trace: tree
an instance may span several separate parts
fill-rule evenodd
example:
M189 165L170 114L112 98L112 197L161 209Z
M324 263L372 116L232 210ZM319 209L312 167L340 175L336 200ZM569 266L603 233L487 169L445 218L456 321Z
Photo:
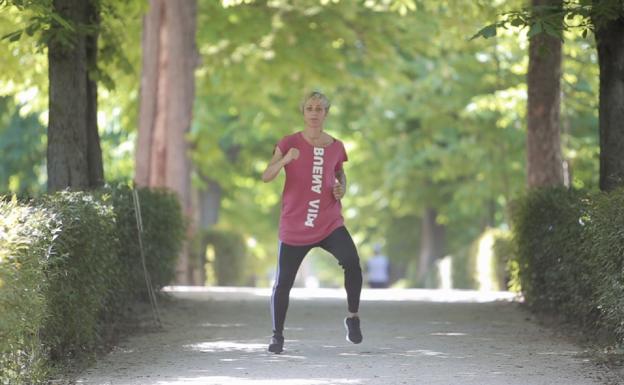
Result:
M609 191L624 186L624 127L622 123L624 119L624 2L620 1L620 12L618 16L602 21L597 13L592 14L595 27L595 33L600 70L600 94L599 99L600 121L600 188L604 191ZM594 5L600 5L607 1L594 0Z
M621 155L624 151L624 131L621 124L624 113L624 80L624 65L621 64L624 57L623 43L624 39L624 0L596 0L578 1L564 0L562 6L549 9L536 17L529 10L525 9L504 13L501 20L482 28L473 38L480 36L487 38L495 36L498 28L521 27L529 27L529 34L543 34L562 39L564 31L579 30L585 38L590 30L595 35L600 67L599 115L600 147L600 188L605 191L624 186L624 161ZM560 20L565 20L561 25Z
M54 191L66 188L87 189L101 186L104 182L102 160L97 123L97 85L88 72L97 62L97 25L99 21L99 5L93 1L69 0L54 0L51 12L58 15L69 24L69 29L57 22L52 23L53 34L48 42L49 84L49 117L47 163L48 175L48 191Z
M529 188L562 185L564 180L563 175L560 134L560 97L561 89L560 85L562 54L562 40L552 35L536 33L530 36L529 51L529 65L527 77L528 100L527 110L527 181ZM557 20L551 21L559 30L562 19L558 10L562 5L562 0L532 0L532 5L536 13L552 12Z
M13 5L22 11L34 13L28 26L21 30L15 31L7 36L11 40L18 40L24 32L29 35L40 33L40 44L47 46L49 90L49 114L47 158L48 190L54 191L66 188L79 189L87 189L101 186L104 182L102 159L97 122L97 83L94 75L97 71L98 34L100 21L100 0L55 0L51 2L45 1L35 1L26 3L19 1L2 1L0 5L5 6Z
M198 56L195 43L196 19L196 0L151 0L149 10L144 19L143 50L143 69L141 81L141 95L138 137L136 151L136 168L135 181L138 186L165 187L177 192L186 216L191 219L192 210L191 205L189 145L186 136L190 130L195 92L194 71L198 63ZM178 263L176 281L181 284L193 283L193 273L189 262L188 250L182 253ZM194 226L189 226L191 233Z

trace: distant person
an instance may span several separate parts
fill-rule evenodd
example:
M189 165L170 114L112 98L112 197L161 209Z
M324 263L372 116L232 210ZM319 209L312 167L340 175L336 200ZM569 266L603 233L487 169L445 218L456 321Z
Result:
M370 288L388 288L390 281L390 265L388 257L382 254L380 245L376 244L374 247L374 256L367 261L367 271L368 283Z
M348 159L343 143L322 131L330 106L328 98L320 92L311 92L305 96L300 107L305 126L303 130L284 137L277 143L272 158L262 176L264 182L271 182L283 167L286 177L283 191L279 231L279 247L276 277L271 300L273 335L268 347L269 351L278 354L283 351L284 338L283 333L290 292L298 270L306 254L314 247L320 247L333 254L344 270L344 283L347 295L348 315L344 320L348 341L357 344L363 340L358 313L363 278L357 249L345 226L341 210L341 200L346 190L346 177L342 164Z

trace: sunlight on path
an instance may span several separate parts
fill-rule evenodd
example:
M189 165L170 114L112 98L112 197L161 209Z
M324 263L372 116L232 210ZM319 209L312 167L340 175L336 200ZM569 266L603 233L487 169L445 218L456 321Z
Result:
M271 322L269 307L271 289L220 287L166 287L169 299L161 302L163 330L139 333L125 341L75 380L78 385L422 385L590 385L617 384L606 380L608 374L589 359L584 351L550 330L539 325L520 307L513 293L454 290L388 289L364 289L360 311L364 338L363 344L354 345L346 341L343 320L346 312L345 289L293 289L286 324L284 354L274 355L266 351Z
M221 376L211 376L209 377L185 378L174 381L169 381L160 383L156 383L156 385L201 385L224 384L247 385L336 385L363 384L361 380L348 379L326 378L304 379L306 378L292 378L281 380L277 379L247 379L235 377Z
M440 290L418 289L362 289L361 301L418 301L448 303L458 302L475 303L483 303L497 301L512 301L517 299L516 294L510 292L462 290ZM229 287L208 287L186 286L168 286L162 291L175 293L184 298L184 293L205 293L206 296L230 300L254 297L269 297L271 293L271 288ZM290 299L345 299L345 289L319 288L292 288Z

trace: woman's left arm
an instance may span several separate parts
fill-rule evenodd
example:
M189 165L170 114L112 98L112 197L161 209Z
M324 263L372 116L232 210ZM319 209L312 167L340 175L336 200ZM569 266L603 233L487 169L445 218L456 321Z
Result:
M346 191L347 181L346 175L343 168L335 172L337 182L333 188L333 194L336 200L340 200L344 196Z

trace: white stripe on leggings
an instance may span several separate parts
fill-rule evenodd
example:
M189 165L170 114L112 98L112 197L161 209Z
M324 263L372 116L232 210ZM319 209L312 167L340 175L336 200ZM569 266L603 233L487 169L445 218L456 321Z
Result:
M272 320L272 325L274 331L276 326L275 322L275 318L274 299L276 287L279 280L280 270L280 263L282 247L282 240L278 241L278 256L277 263L276 272L272 294L270 303L270 307Z

